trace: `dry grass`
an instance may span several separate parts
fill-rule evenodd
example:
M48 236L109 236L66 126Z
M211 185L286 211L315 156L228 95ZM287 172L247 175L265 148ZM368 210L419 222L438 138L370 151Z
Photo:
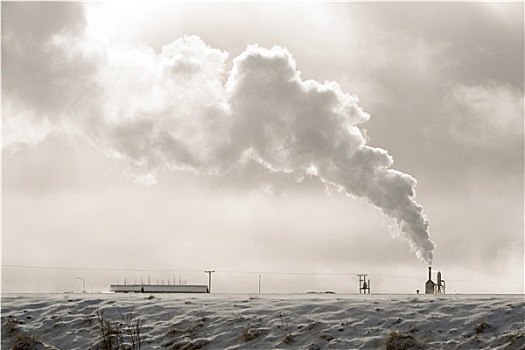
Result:
M286 334L286 336L284 338L283 342L286 344L290 344L294 342L295 340L295 336L293 334L289 333L290 334Z
M476 325L475 329L475 333L477 334L481 334L485 332L485 331L492 330L493 328L491 325L486 322L482 322L477 325Z
M9 334L13 334L19 331L19 324L17 320L13 318L9 317L6 322L5 325L6 333Z
M247 342L257 338L262 334L261 330L254 328L251 324L244 328L242 332L241 337L244 342Z
M27 350L42 349L43 344L36 336L28 334L22 330L20 326L21 322L18 321L14 318L8 317L4 325L2 332L2 337L8 335L13 338L12 346L11 350Z
M29 335L23 333L19 333L17 337L16 342L12 349L13 350L32 350L37 348L37 346L42 345L42 342L38 340L35 336Z
M195 335L196 331L204 326L205 318L200 318L187 327L186 328L182 328L174 327L167 331L166 336L170 337L173 336L182 334L186 335L193 336Z
M103 350L116 350L124 347L130 350L140 350L143 339L141 337L141 320L133 314L133 310L129 313L125 315L118 309L121 320L116 321L106 316L104 310L97 310L97 318L100 328L100 348Z
M410 350L423 349L425 348L423 344L416 340L412 334L403 334L395 331L390 333L387 337L385 341L386 350Z

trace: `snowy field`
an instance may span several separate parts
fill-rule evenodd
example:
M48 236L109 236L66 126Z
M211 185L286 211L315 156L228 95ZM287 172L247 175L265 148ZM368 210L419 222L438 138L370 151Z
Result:
M525 349L524 315L525 305L523 295L342 295L326 294L270 295L265 294L247 295L237 294L171 295L125 294L3 294L2 299L2 349L273 349L277 348L290 349Z

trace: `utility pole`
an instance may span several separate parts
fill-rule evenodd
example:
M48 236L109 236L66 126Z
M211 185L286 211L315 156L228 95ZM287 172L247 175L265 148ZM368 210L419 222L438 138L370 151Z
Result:
M79 277L76 278L80 280L81 280L83 284L82 293L82 294L85 293L85 280Z
M211 276L213 272L214 274L215 270L206 270L205 273L208 273L209 277L208 292L209 293L211 293Z
M258 291L260 295L261 292L261 275L258 276L259 278Z

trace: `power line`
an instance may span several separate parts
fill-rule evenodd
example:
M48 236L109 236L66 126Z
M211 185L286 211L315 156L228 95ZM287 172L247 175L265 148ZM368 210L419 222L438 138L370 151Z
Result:
M476 283L488 283L492 284L497 283L508 283L505 281L493 281L495 280L487 281L481 281L463 280L455 280L447 279L448 282L453 282Z
M2 267L14 268L37 269L60 270L73 270L77 271L79 270L102 271L114 271L147 272L200 272L203 270L175 269L138 269L116 268L96 268L74 267L45 266L23 265L1 264ZM246 274L256 274L279 275L316 275L339 276L353 275L353 272L341 273L328 273L306 272L290 272L268 271L250 271L218 270L215 272L223 273Z
M93 271L106 271L129 272L190 272L194 273L198 272L202 272L202 270L184 269L139 269L117 268L95 268L73 267L45 266L24 265L2 264L1 267L13 268L36 269L50 270ZM351 276L357 274L354 272L346 272L342 273L338 272L334 273L322 272L305 272L265 271L251 271L229 270L217 270L213 272L220 273L243 274L276 275L292 275L315 276ZM407 279L420 280L424 277L403 276L374 274L368 274L371 276L384 278ZM446 281L465 283L507 283L504 281L498 281L460 280L449 279Z
M72 270L76 271L80 270L89 271L113 271L136 272L201 272L201 270L191 270L169 269L138 269L116 268L94 268L72 267L43 266L18 265L2 264L1 267L16 268L36 269L59 270Z
M353 272L337 273L329 273L307 272L289 272L267 271L243 271L221 270L217 270L218 273L222 273L245 274L255 274L278 275L311 275L334 276L348 276L354 274Z

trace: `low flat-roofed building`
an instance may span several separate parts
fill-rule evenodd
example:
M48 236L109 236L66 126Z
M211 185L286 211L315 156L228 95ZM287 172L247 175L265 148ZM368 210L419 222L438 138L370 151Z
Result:
M158 285L136 284L132 284L130 285L111 285L110 290L117 293L208 293L209 291L207 285Z

